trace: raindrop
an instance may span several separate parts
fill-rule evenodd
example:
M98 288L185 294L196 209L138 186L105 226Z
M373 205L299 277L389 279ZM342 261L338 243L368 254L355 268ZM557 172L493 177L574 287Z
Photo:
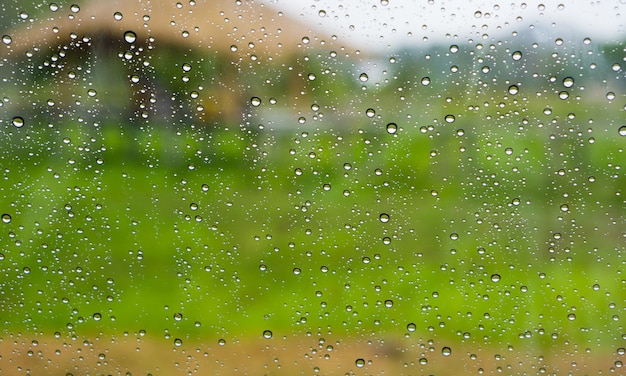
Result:
M452 53L456 53L460 50L459 49L458 45L451 45L450 48L450 52Z
M11 215L6 213L3 213L1 217L3 223L10 223L12 219Z
M294 268L293 270L293 274L296 275L297 275L301 274L301 269L299 268Z
M393 307L393 301L391 300L385 300L384 304L386 308L390 308Z
M516 51L512 53L512 59L516 61L518 61L522 59L522 52L520 51Z
M58 4L54 3L50 3L49 5L49 9L53 12L59 11L58 10L59 8Z
M218 340L218 345L220 346L224 346L226 344L226 340L222 338Z
M389 222L390 218L389 214L385 213L381 213L379 216L379 218L380 222L385 223Z
M324 10L320 10L318 13L319 16L323 18L326 16L326 11Z
M614 92L609 92L606 94L606 98L610 101L614 100L616 96Z
M569 206L567 204L563 204L560 206L560 210L564 212L570 211L569 210Z
M626 136L626 125L624 125L619 128L618 132L620 136Z
M491 277L491 281L495 283L499 282L501 280L501 276L498 274L492 274Z
M459 239L459 235L457 233L453 233L451 234L450 235L450 239L455 241Z
M175 313L173 317L175 321L181 321L183 317L182 313L178 312L176 313Z
M261 105L261 99L258 97L253 97L252 96L251 101L252 106L257 107Z
M362 82L367 82L368 80L368 75L365 73L361 73L359 77L359 80Z
M428 362L426 358L420 358L419 361L420 365L426 365Z
M375 116L376 112L374 109L370 108L369 107L366 111L366 116L370 118L373 118Z
M410 332L415 332L416 330L416 324L414 323L411 323L407 324L407 331Z
M430 77L423 77L421 81L421 84L425 86L428 86L431 82L431 81Z
M359 359L356 359L355 364L357 368L363 368L365 365L365 360L361 358L357 358Z
M576 319L576 315L573 313L569 313L567 317L569 321L574 321Z
M574 80L573 78L568 76L563 79L563 86L567 88L569 88L573 86L574 84Z
M263 333L263 337L267 339L268 339L272 338L273 334L272 331L268 330L264 330Z
M80 9L79 5L75 4L73 4L70 6L70 10L74 13L78 13L80 10Z
M113 16L116 21L119 21L123 19L123 14L120 12L115 12Z
M100 313L94 313L92 317L93 317L94 321L100 321L102 317Z
M137 36L135 32L131 31L126 31L124 34L124 39L127 43L131 44L135 42L137 38Z
M183 342L183 340L179 338L177 338L174 340L174 344L177 348L178 347L182 346Z
M24 126L24 120L23 118L18 116L19 117L15 117L12 119L12 123L15 127L20 128Z
M563 100L568 99L569 97L569 92L565 91L560 91L559 94L559 98Z
M316 75L314 73L310 73L308 74L308 78L310 81L314 81L316 79Z
M389 123L388 125L387 123L386 129L389 134L395 134L397 131L397 124L395 123Z
M450 356L452 351L450 347L443 347L442 350L442 355L445 356Z
M451 114L449 114L445 116L445 121L448 123L453 123L455 120L455 116Z
M7 45L11 44L12 40L11 36L9 35L3 35L2 38L2 42Z
M508 91L511 95L515 95L519 93L519 87L516 85L511 85L510 87L509 85Z

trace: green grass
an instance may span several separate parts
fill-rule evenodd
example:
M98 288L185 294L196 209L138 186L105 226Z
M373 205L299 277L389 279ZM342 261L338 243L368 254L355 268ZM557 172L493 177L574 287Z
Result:
M624 315L623 242L623 200L619 194L625 178L609 166L622 151L618 139L598 137L596 145L570 139L553 144L542 130L522 136L503 128L467 128L465 136L456 136L456 127L441 127L441 136L407 127L394 136L380 128L323 129L308 133L184 128L150 127L136 130L107 123L98 127L65 124L51 128L4 130L7 141L3 149L2 211L11 214L12 221L1 225L0 297L4 332L20 331L74 333L145 331L184 338L256 336L268 329L279 335L313 333L402 335L412 322L421 335L468 343L557 347L569 341L586 346L616 346L624 336L619 317ZM389 215L388 223L378 219L383 212ZM504 153L505 146L513 147L514 154ZM562 165L567 171L562 177L557 171ZM559 209L564 202L570 206L567 212Z

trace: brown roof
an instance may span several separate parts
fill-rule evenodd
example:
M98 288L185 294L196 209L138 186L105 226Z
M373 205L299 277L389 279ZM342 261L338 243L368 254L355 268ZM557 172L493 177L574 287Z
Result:
M0 45L0 56L11 57L23 55L27 52L45 51L66 45L74 39L82 39L104 34L123 41L126 32L130 31L135 34L138 43L150 41L157 45L162 44L186 46L193 49L208 49L220 52L225 51L243 56L249 55L278 57L293 54L308 48L317 48L341 50L342 46L334 36L311 30L303 21L286 15L269 6L250 0L195 0L187 1L165 0L93 0L79 5L79 11L76 7L62 8L54 12L50 10L45 20L22 26L4 33L11 37L11 43Z

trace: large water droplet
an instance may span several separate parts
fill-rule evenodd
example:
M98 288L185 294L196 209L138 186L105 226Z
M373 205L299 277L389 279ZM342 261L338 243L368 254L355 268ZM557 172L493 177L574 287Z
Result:
M124 34L124 39L127 43L131 44L135 42L137 38L136 33L132 31L126 31Z
M397 124L395 123L389 123L388 125L387 123L386 129L389 134L395 134L397 131Z
M3 215L2 213L1 219L3 223L10 223L12 219L11 215L6 213L4 213Z
M24 126L24 119L21 117L17 116L12 119L12 123L15 127L20 128Z

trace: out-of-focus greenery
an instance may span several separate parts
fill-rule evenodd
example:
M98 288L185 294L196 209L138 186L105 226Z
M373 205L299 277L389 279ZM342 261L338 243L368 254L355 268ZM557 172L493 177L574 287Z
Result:
M19 331L73 333L147 331L174 338L259 336L266 329L278 335L333 333L437 336L451 341L558 348L565 343L609 347L623 343L624 287L624 175L621 168L625 138L617 134L623 122L623 78L600 53L553 51L537 52L523 43L516 48L497 46L493 52L462 44L454 54L449 47L435 46L429 51L405 51L382 58L380 71L371 70L367 81L359 81L359 62L324 52L268 65L236 64L192 52L146 53L151 63L144 73L152 88L164 94L153 108L139 109L127 77L142 66L117 60L115 56L90 53L50 65L39 62L5 63L3 69L20 71L8 91L13 101L3 107L0 210L8 215L0 226L0 302L4 332ZM224 118L207 103L189 99L199 84L218 97L228 85L218 84L229 69L244 115L240 122ZM76 71L80 78L61 87L58 78ZM187 84L180 79L184 62L193 65ZM17 129L12 123L13 116L23 116L26 125ZM511 57L518 48L524 57L518 62ZM205 107L205 117L196 115L198 103ZM575 79L571 89L563 85L567 76ZM249 100L258 95L262 104L256 108ZM618 99L607 100L608 91L616 92ZM28 82L28 91L14 83Z

